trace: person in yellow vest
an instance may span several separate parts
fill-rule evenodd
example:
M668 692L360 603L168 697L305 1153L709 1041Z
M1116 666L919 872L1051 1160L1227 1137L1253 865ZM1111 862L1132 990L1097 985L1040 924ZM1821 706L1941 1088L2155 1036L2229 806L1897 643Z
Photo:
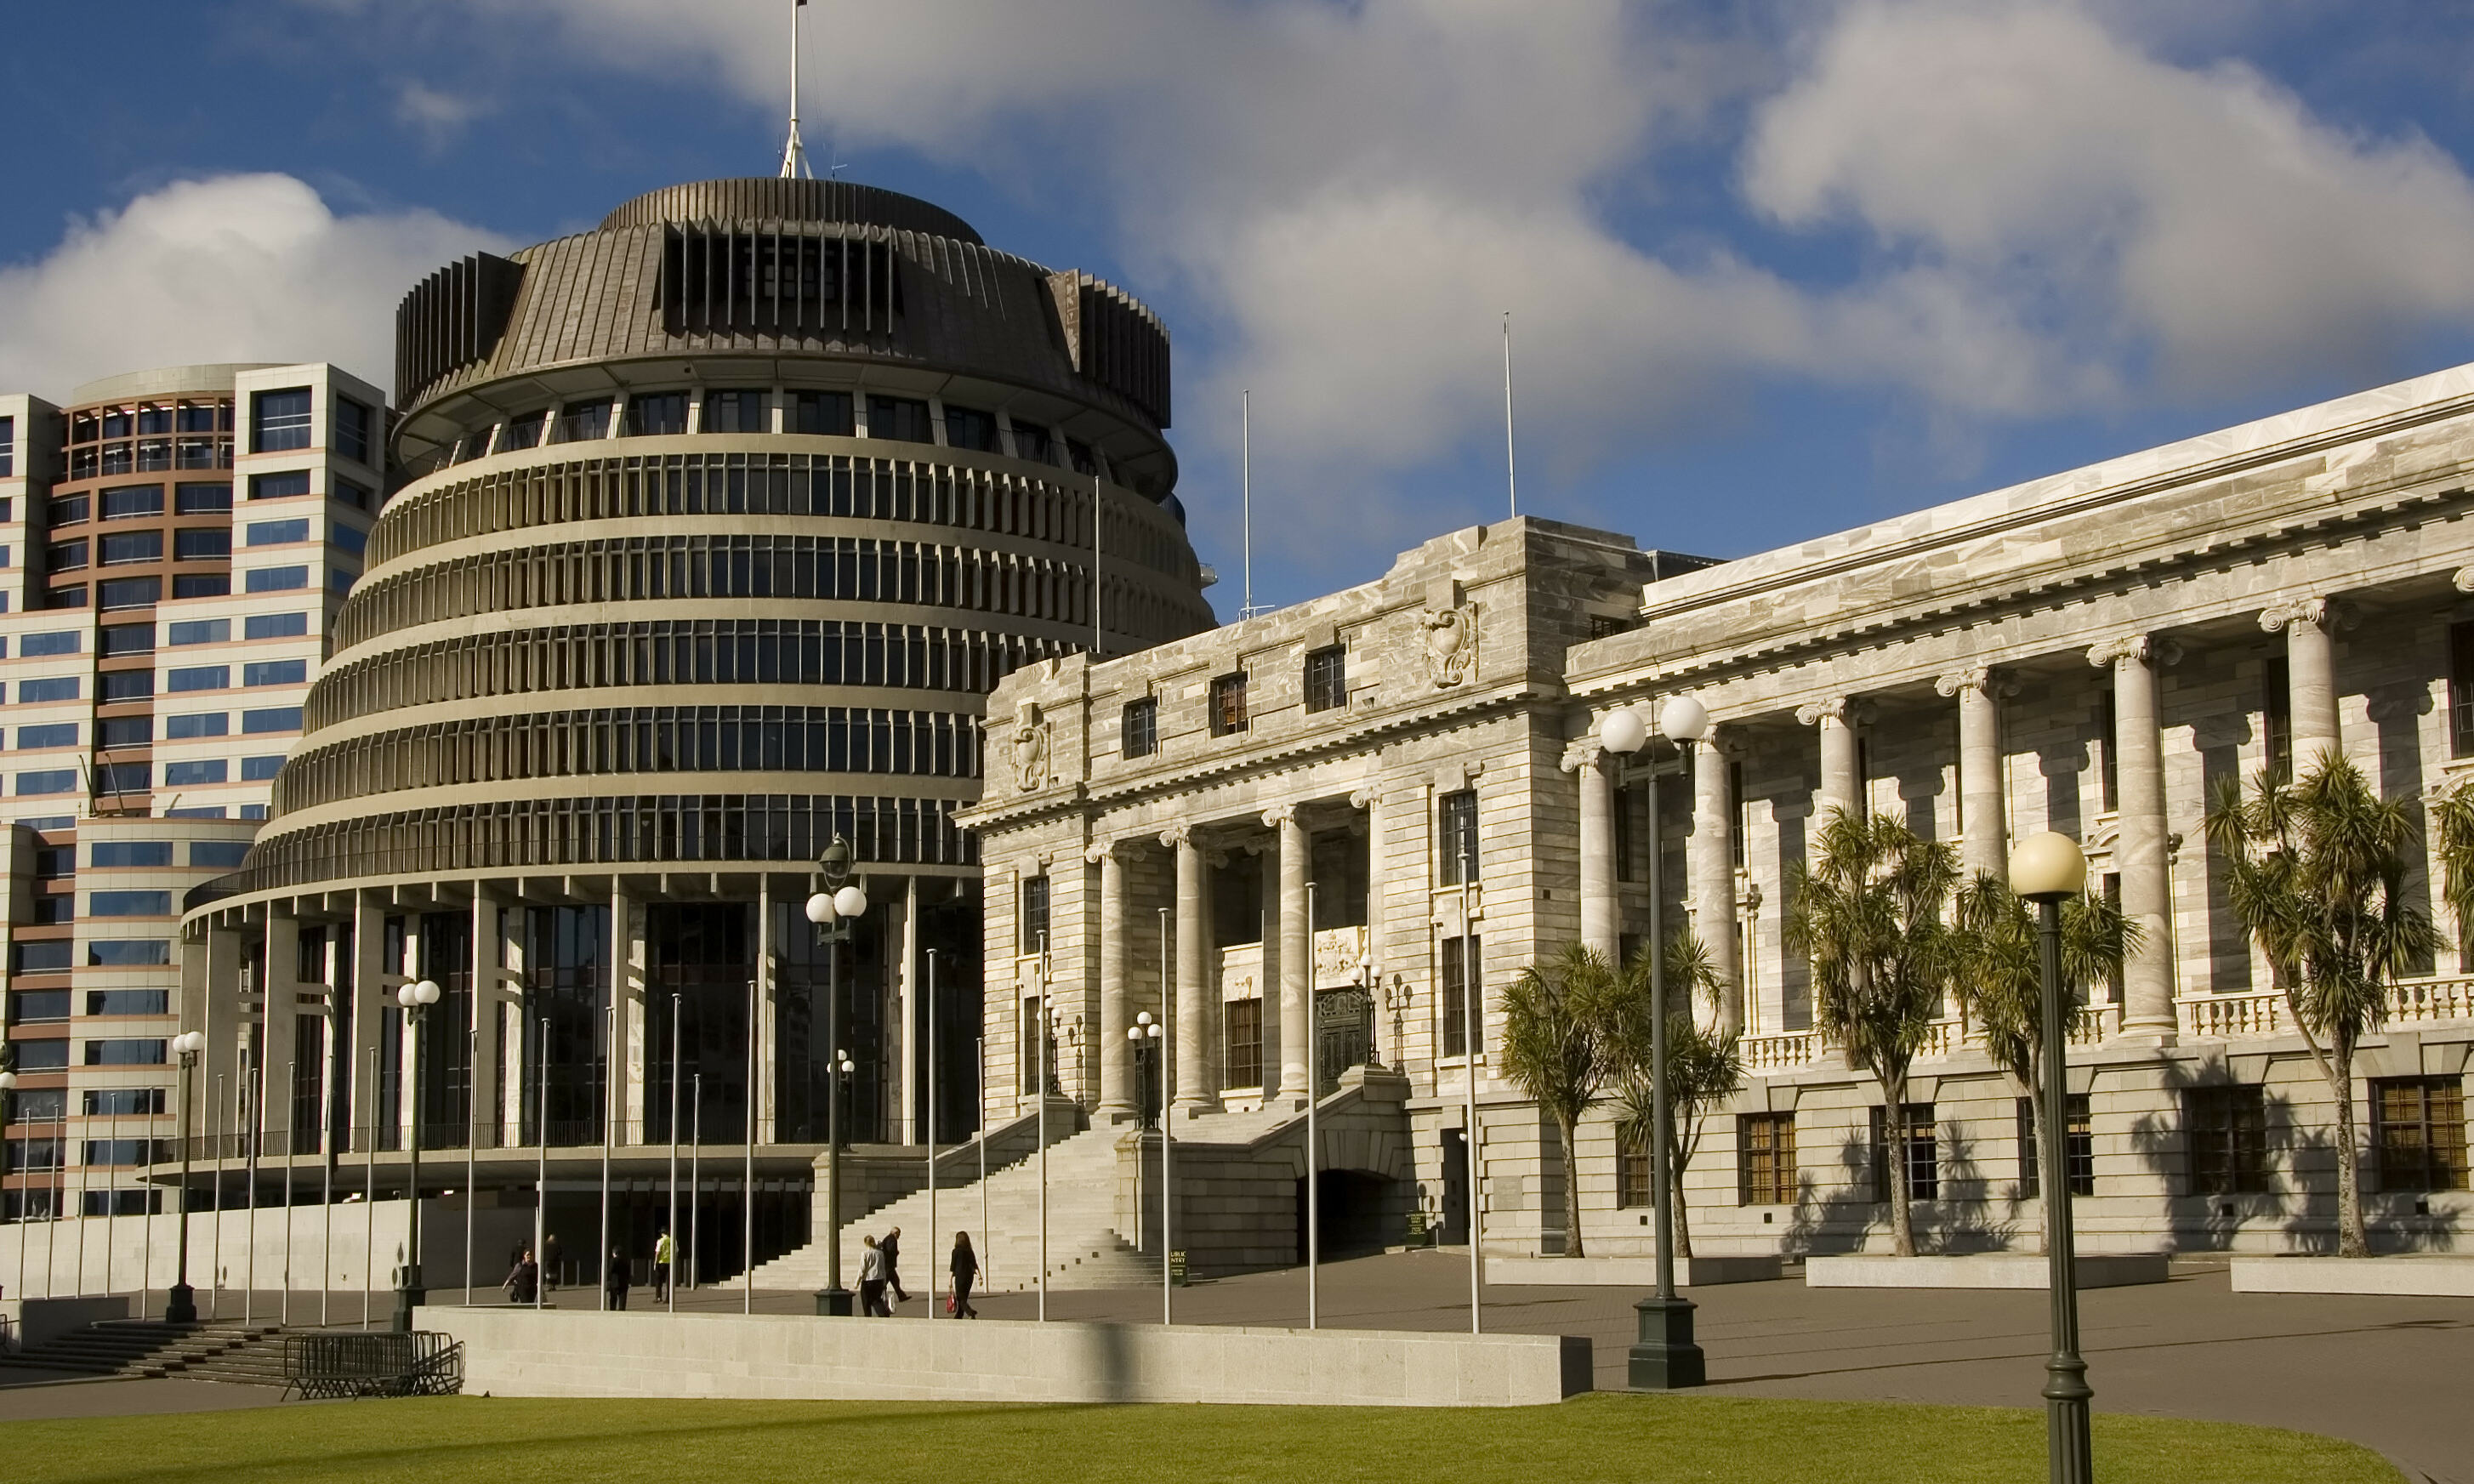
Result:
M664 1302L667 1296L673 1258L673 1245L670 1233L664 1229L657 1239L652 1277L655 1302Z

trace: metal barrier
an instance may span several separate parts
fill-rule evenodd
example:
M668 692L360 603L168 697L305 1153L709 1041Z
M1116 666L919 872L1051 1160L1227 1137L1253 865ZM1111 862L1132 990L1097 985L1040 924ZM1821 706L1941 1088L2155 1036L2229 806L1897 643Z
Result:
M463 1345L446 1333L427 1331L405 1333L382 1331L299 1334L285 1337L286 1397L297 1394L303 1399L457 1394L463 1385Z

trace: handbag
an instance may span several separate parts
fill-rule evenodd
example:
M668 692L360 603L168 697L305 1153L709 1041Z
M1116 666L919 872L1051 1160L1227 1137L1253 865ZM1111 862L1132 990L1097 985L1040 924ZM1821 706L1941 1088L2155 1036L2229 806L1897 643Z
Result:
M957 1312L957 1304L955 1297L949 1294L945 1307L949 1317Z

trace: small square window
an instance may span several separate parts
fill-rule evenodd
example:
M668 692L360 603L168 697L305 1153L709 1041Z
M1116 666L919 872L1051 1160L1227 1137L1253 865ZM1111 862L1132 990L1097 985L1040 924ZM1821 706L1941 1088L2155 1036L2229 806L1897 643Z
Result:
M1123 711L1121 745L1121 755L1128 759L1152 756L1158 750L1156 698L1146 697L1127 704Z
M1211 682L1211 731L1215 737L1243 733L1249 729L1249 719L1246 673L1241 672L1217 678Z
M1311 651L1306 657L1303 680L1306 712L1313 713L1346 708L1346 646L1334 645Z

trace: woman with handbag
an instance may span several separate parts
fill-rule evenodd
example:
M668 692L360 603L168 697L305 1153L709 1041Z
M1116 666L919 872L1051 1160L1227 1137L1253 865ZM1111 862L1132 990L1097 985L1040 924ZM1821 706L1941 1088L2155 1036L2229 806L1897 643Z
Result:
M950 1265L954 1291L949 1301L949 1313L960 1318L973 1319L979 1317L969 1301L971 1289L981 1269L966 1231L957 1231Z

